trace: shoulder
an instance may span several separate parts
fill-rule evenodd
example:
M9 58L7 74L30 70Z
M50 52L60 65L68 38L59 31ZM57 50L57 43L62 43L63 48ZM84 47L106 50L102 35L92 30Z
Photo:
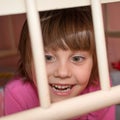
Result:
M5 89L15 89L17 85L18 88L18 86L21 87L25 84L23 84L24 78L18 77L16 77L12 79L5 85Z
M5 108L6 114L14 113L15 112L20 111L31 108L37 106L38 106L39 102L38 102L39 100L38 99L37 90L34 85L34 84L28 81L24 81L24 79L22 78L16 78L12 79L10 82L9 81L6 85L4 89L4 94L5 104ZM9 108L12 107L12 109Z
M115 106L113 105L114 106L107 107L103 109L95 111L96 112L92 112L79 117L74 118L73 120L116 120L115 115Z
M25 81L24 78L16 77L18 78L15 78L11 80L6 84L5 89L5 94L7 92L11 92L15 94L21 93L19 94L23 93L24 95L27 91L31 91L33 88L32 82L31 84L29 81Z
M94 85L88 85L81 94L85 94L94 92L100 90L100 85L98 84Z
M115 120L116 119L115 116L115 105L109 107L107 107L103 109L90 113L88 115L89 120Z
M25 81L25 79L20 77L16 77L14 78L7 83L5 87L5 89L9 89L13 91L19 90L23 90L26 89L27 86L32 87L32 83L28 82L30 81Z
M18 97L27 96L25 98L29 96L37 96L37 90L35 86L32 82L28 81L27 82L24 78L18 77L16 78L15 78L8 82L5 87L5 94L9 93L10 94L14 95L12 96L18 96L16 97L20 96Z

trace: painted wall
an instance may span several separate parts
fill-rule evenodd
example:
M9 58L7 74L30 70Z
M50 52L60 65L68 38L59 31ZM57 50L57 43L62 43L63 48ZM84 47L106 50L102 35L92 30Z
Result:
M17 64L18 58L18 54L12 53L10 55L8 54L3 54L2 51L16 51L17 49L20 35L21 27L22 26L25 19L25 14L20 14L20 15L4 16L1 17L0 15L0 70L5 68L5 69L8 68L8 69L11 68L15 69Z
M18 44L20 33L21 27L23 23L25 18L25 14L19 14L21 15L4 16L0 17L0 54L1 56L1 51L6 50L16 50ZM111 30L116 30L120 31L120 14L119 16L120 8L120 2L118 3L107 4L107 8L104 8L103 12L107 11L108 12L104 14L105 24L107 20L107 24L108 23L107 27ZM107 39L108 51L108 56L110 64L112 62L114 62L120 60L120 53L119 55L120 47L120 38L114 37L108 37L108 35L106 41ZM18 60L18 55L16 54L12 55L2 55L2 57L0 57L0 70L12 69L16 69ZM106 27L106 24L105 25Z
M107 37L108 51L109 59L110 63L113 62L115 62L120 61L120 14L119 15L120 9L120 1L119 3L109 4L108 5L107 11L108 15L107 16L108 26L107 26L109 30L114 31L119 31L119 35L118 35L119 37L113 36L115 37Z

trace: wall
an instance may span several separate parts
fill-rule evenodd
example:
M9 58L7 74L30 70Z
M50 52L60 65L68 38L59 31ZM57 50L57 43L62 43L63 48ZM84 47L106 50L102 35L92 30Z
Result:
M20 35L21 27L25 19L25 14L19 14L21 15L4 16L0 17L0 51L7 50L9 51L11 50L16 51L17 48ZM107 4L107 9L105 4L105 7L103 4L103 8L105 23L105 29L107 29L108 27L109 30L120 31L120 17L119 13L120 9L120 2L118 3L113 3ZM15 53L14 52L10 55L1 54L1 51L0 54L0 72L7 71L13 71L17 69L17 64L19 57L19 55ZM115 37L109 37L108 35L106 41L107 39L108 53L109 62L111 65L111 62L115 62L119 60L120 60L119 48L120 44L120 38L113 36ZM110 65L110 69L112 68Z
M20 35L21 27L22 26L25 19L25 14L20 14L20 15L4 16L0 16L0 86L3 86L7 81L8 80L12 77L17 69L18 65L19 55L17 52L17 49Z
M119 33L115 35L114 33L113 36L109 36L107 37L108 51L109 59L110 63L119 61L120 59L120 52L119 54L120 48L120 13L119 15L120 9L120 1L119 3L109 4L108 3L107 14L108 12L107 18L108 26L107 26L110 31L119 31Z
M21 14L20 15L4 16L1 17L0 15L0 29L1 27L0 32L0 68L3 67L11 67L15 68L16 67L16 63L17 59L16 54L12 54L11 52L11 55L4 54L3 55L1 51L5 51L6 50L10 51L11 50L16 51L18 44L21 28L22 25L25 17L25 15Z

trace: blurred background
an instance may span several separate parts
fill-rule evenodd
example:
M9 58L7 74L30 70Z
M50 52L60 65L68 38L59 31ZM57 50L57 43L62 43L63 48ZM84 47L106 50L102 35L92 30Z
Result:
M20 14L18 15L0 16L0 102L1 104L3 99L2 95L3 97L3 88L7 81L9 81L14 75L18 67L19 54L17 51L18 44L20 36L20 32L26 16L25 14ZM108 56L108 61L109 65L110 75L112 79L113 85L115 85L120 84L120 2L117 2L115 3L104 4L102 5L103 9L103 14L104 22L106 37L107 52ZM2 103L1 105L0 114L1 115L3 114L1 109L3 109ZM117 111L119 108L119 114L120 112L120 107L117 106ZM120 118L117 113L117 119L119 119L120 120Z

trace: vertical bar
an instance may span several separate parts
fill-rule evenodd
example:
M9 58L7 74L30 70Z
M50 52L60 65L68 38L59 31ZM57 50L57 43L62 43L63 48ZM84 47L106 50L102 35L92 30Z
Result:
M42 107L44 108L49 106L50 104L50 99L48 83L46 71L45 67L46 69L45 63L44 52L42 38L42 33L40 28L41 28L39 17L39 14L37 10L36 11L35 0L25 0L27 15L28 25L30 33L31 40L31 44L33 55L34 64L35 68L37 82L38 92L39 98L41 106Z
M98 61L99 74L100 78L101 89L104 90L109 90L110 88L109 72L108 67L107 55L106 50L105 36L104 29L102 14L102 9L101 5L100 0L91 0L91 6L93 18L93 22L95 35L96 43L96 49Z

